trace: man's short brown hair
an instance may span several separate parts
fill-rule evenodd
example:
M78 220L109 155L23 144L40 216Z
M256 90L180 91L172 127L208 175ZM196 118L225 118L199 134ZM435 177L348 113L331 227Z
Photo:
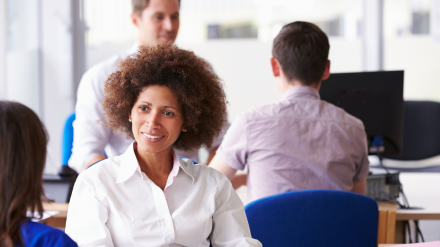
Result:
M134 13L135 13L140 17L142 16L142 12L148 5L150 1L151 0L132 0L133 12ZM180 0L178 0L178 1L180 5Z
M318 27L311 23L298 21L285 25L274 40L272 51L273 58L277 59L281 65L283 71L289 80L298 80L307 85L316 84L320 82L328 60L329 49L330 47L327 35Z

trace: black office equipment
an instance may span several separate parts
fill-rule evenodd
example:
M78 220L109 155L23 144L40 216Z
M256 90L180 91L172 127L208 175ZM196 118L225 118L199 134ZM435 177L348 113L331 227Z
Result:
M400 185L399 178L399 172L392 170L388 172L378 168L371 168L370 173L367 178L367 185L365 195L366 195L378 201L395 201L399 196L400 191L399 189Z
M58 174L43 174L43 186L46 197L51 201L59 203L64 203L69 202L73 188L75 182L78 174L72 174L69 176L61 176Z
M388 155L401 153L403 142L403 91L404 71L381 71L379 72L341 73L332 74L327 80L322 82L320 93L321 99L333 104L342 108L348 113L360 119L364 124L368 140L369 154L375 154Z
M404 101L404 108L405 113L404 120L404 130L403 128L404 138L403 149L400 155L388 155L384 158L403 161L418 161L434 157L440 155L440 102L424 101ZM404 172L440 172L440 162L420 166L422 165L416 162L413 163L409 162L402 163L402 166L394 166L391 168Z

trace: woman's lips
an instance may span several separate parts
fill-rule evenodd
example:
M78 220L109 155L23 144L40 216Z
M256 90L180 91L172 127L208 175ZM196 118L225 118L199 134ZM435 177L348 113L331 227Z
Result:
M144 138L147 142L154 143L161 141L165 136L161 135L152 135L142 132L141 132Z

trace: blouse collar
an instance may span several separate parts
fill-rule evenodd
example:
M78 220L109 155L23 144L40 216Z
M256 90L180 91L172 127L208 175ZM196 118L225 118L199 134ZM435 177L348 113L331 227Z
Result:
M126 151L120 156L121 162L117 180L116 179L116 184L121 183L126 181L134 175L136 171L142 176L140 167L138 161L134 152L134 145L135 141L133 141ZM194 184L197 179L197 174L195 173L193 161L185 158L178 157L173 150L174 159L172 173L174 172L173 176L177 176L177 174L180 169L176 171L174 167L178 164L179 168L181 168L184 172L186 174L192 178L192 184Z

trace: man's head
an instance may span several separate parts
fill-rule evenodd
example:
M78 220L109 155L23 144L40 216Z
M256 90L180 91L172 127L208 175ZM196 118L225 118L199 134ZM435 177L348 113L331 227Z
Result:
M178 33L179 25L179 18L180 0L132 0L133 7L132 20L134 24L138 29L139 35L138 41L140 45L156 46L156 45L168 42L174 42Z
M303 22L298 21L285 25L274 40L272 51L273 58L271 60L273 72L275 77L283 76L288 82L296 82L302 85L313 86L319 86L321 81L327 79L329 75L329 70L330 64L328 57L330 45L326 34L315 25L311 23Z

